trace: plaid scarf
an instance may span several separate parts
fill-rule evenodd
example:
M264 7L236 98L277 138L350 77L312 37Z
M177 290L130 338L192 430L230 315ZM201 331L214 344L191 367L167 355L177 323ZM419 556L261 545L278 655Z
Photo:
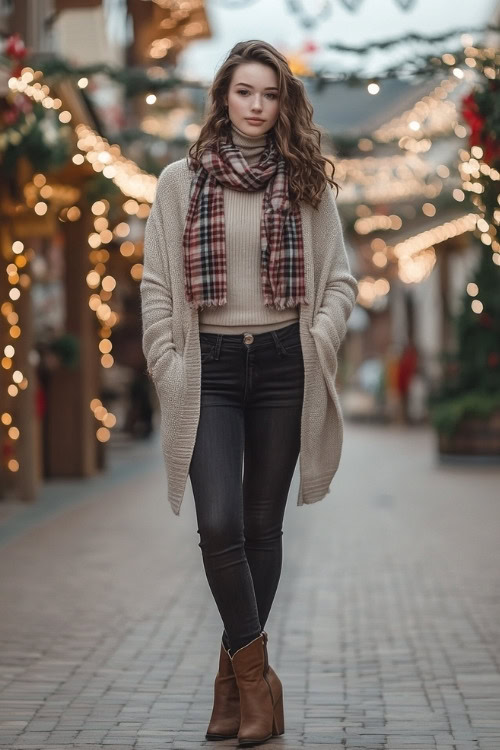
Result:
M257 164L249 165L238 147L229 140L203 152L200 165L193 175L190 188L190 197L183 237L185 282L185 296L191 307L202 309L206 306L227 304L224 205L223 186L240 191L255 191L265 189L262 205L260 232L261 279L264 305L281 309L308 303L305 296L303 236L300 210L296 205L292 210L289 198L289 182L285 159L281 155L272 137L268 136L265 148Z

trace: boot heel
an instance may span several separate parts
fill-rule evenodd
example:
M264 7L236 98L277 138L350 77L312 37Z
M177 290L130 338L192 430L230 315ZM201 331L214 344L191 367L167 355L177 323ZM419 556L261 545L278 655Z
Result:
M273 708L273 720L272 735L275 736L284 734L284 718L283 697L282 692L280 696Z

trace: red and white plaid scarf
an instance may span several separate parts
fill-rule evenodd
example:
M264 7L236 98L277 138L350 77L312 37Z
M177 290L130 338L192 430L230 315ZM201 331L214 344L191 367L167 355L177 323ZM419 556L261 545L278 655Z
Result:
M265 148L257 164L249 165L238 147L229 140L210 150L205 150L201 157L201 165L194 173L190 189L190 198L183 238L186 300L195 308L202 309L206 306L227 304L227 288L223 186L243 192L265 189L262 204L260 231L261 255L261 278L264 304L280 309L309 303L305 297L303 235L300 211L297 205L292 210L289 198L289 183L286 163L278 149L272 136L268 136Z

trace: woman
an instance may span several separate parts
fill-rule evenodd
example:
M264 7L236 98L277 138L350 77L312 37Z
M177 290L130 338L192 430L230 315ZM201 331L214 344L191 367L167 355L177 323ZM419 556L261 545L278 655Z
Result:
M291 479L300 453L300 484L297 505L311 504L324 498L339 463L344 427L335 386L338 352L357 293L357 283L351 275L332 187L337 184L324 174L327 160L320 153L320 133L312 124L312 109L300 80L294 77L284 57L268 43L253 40L236 44L216 74L209 93L209 110L197 141L190 149L188 158L174 162L163 170L146 228L142 282L143 348L160 401L162 443L168 479L168 498L174 513L179 515L188 475L192 485L205 573L225 627L221 642L212 713L206 737L213 740L238 736L239 745L259 744L284 731L282 684L267 659L267 634L264 630L281 573L283 516Z

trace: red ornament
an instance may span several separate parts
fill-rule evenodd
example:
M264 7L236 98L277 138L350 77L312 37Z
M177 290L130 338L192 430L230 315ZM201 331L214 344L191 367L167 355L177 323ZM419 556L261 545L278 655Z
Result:
M309 54L317 52L319 48L318 44L314 41L313 40L309 40L309 41L304 42L302 50L305 54Z
M16 33L7 38L5 45L4 51L7 56L19 61L23 59L27 55L27 50L25 46L23 41L18 33Z
M485 120L479 111L473 92L462 99L462 115L470 127L471 132L469 138L470 145L479 145L481 141L481 137L485 122Z
M496 367L499 365L500 361L500 354L496 352L493 352L488 355L487 361L489 367Z

